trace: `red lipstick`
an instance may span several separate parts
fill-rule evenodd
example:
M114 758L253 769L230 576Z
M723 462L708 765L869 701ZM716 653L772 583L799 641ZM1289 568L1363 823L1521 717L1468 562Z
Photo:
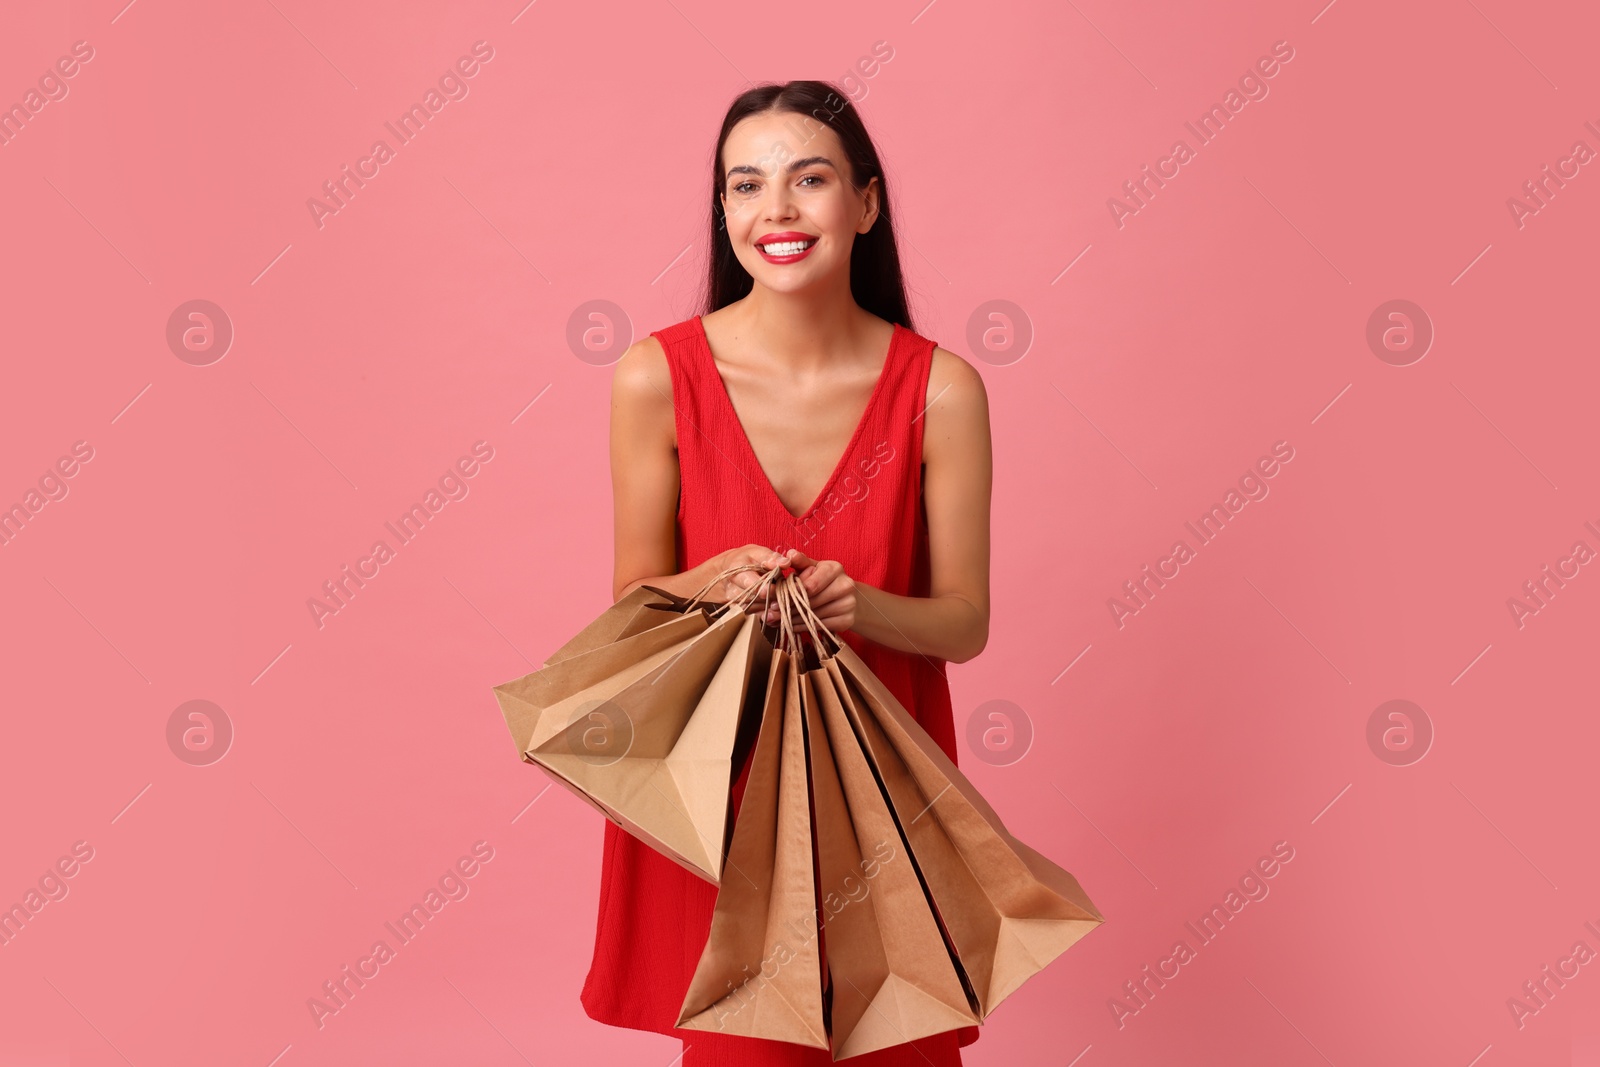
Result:
M807 256L818 240L818 236L794 231L785 231L765 235L756 242L758 251L767 262L780 265L798 262ZM792 246L782 254L770 254L765 248L772 245ZM803 246L797 248L791 247L795 245Z

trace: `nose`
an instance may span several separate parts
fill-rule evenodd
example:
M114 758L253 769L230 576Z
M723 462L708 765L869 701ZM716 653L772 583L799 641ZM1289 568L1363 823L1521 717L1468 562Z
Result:
M779 181L770 184L762 196L763 219L767 221L785 221L796 217L795 204L792 188L785 182Z

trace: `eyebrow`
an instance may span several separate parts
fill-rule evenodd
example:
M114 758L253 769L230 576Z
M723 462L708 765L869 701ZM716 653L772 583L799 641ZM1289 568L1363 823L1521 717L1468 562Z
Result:
M832 160L824 156L810 156L790 162L786 169L789 174L806 167L821 164L837 171L837 167ZM735 174L751 174L763 177L765 172L752 165L739 165L729 169L725 177L725 182Z

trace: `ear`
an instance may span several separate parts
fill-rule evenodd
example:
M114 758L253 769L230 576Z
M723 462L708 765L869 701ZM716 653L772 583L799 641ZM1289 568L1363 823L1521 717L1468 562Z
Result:
M878 178L875 176L870 179L864 191L864 212L863 217L857 228L859 234L865 234L872 228L879 213L879 205L880 183Z

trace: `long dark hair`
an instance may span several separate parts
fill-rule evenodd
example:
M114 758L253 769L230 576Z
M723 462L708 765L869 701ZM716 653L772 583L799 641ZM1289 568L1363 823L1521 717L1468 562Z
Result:
M879 216L868 233L856 235L851 255L850 282L852 295L859 307L913 331L896 240L889 191L879 156L852 101L833 84L812 79L757 85L738 96L730 106L723 121L712 158L709 274L702 313L712 312L746 296L753 289L753 278L736 259L726 228L719 196L726 182L722 159L724 145L733 127L744 118L764 112L789 112L830 126L838 136L848 160L852 184L860 192L874 176L879 181Z

